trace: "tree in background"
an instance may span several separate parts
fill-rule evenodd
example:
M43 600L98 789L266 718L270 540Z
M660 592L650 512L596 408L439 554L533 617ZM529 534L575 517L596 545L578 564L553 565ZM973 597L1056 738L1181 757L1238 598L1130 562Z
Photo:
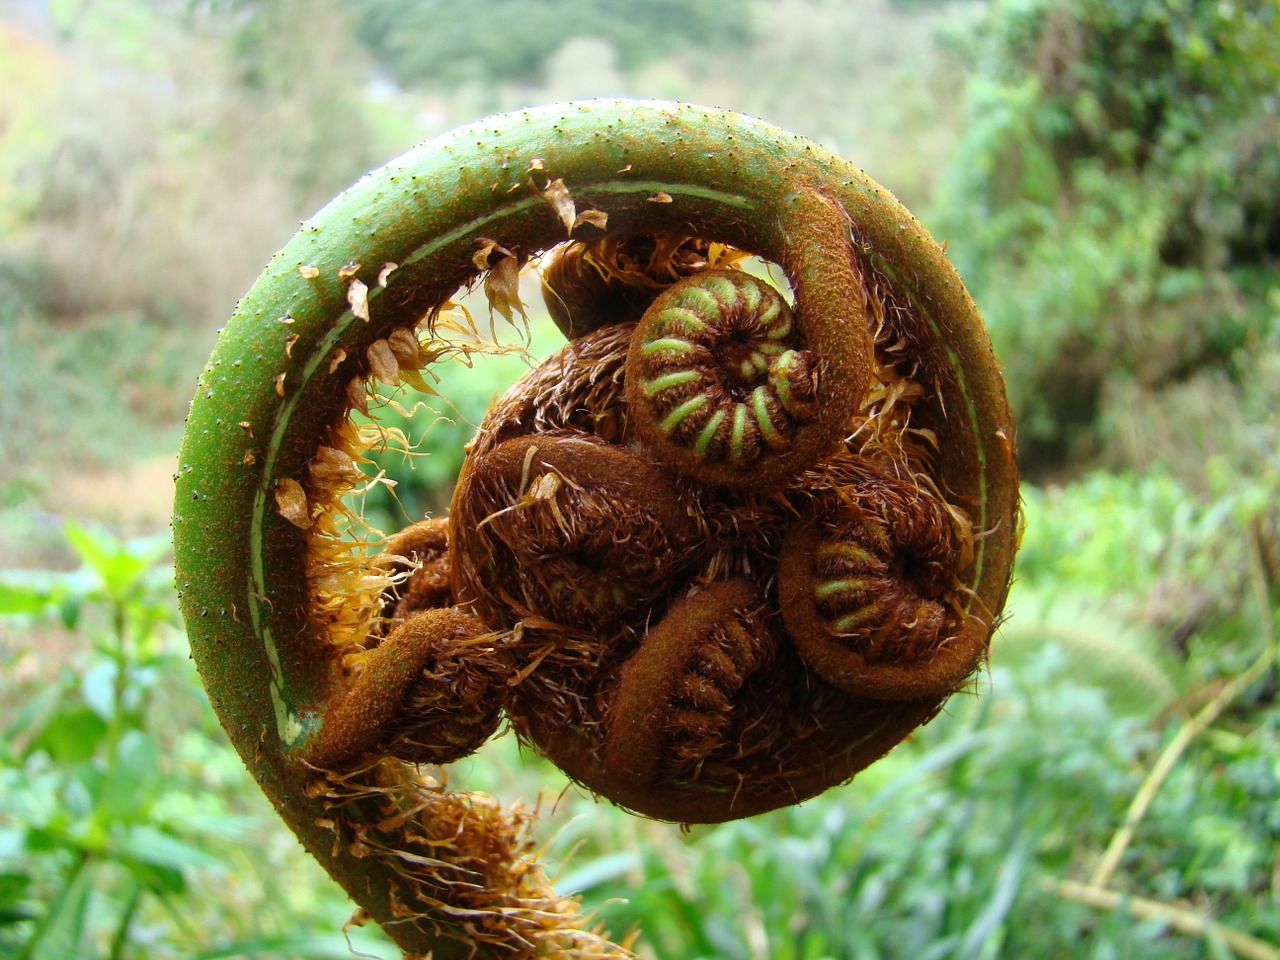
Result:
M387 154L377 140L364 103L365 62L337 3L288 0L267 4L128 3L110 4L31 4L31 14L14 28L0 25L0 56L38 80L31 97L0 105L0 163L12 172L15 187L0 191L0 221L13 229L0 242L0 274L8 275L15 297L53 319L135 310L156 321L219 321L262 262L263 238L286 238L298 220Z
M572 37L593 37L610 42L616 49L622 69L629 71L678 51L723 50L743 45L752 34L749 17L727 15L719 6L664 0L628 6L625 11L598 0L491 0L485 3L458 4L449 0L414 0L390 5L372 0L357 0L346 7L357 24L356 34L401 84L453 85L472 80L536 83L543 80L549 59Z
M968 37L967 125L937 202L953 254L987 314L1020 418L1020 451L1031 476L1097 462L1130 467L1160 461L1194 475L1204 461L1220 454L1242 469L1276 443L1276 375L1280 368L1280 14L1272 2L1216 3L1197 0L996 0L975 36Z

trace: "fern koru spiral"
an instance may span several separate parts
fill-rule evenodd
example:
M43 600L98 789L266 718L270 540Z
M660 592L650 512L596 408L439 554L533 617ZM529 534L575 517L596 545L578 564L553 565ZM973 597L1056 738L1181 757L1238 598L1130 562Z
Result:
M524 853L521 818L483 799L416 778L407 764L447 764L476 750L503 722L589 790L648 817L710 823L795 803L852 777L929 719L979 671L1004 600L1017 535L1017 479L1004 388L978 315L939 247L883 189L837 158L760 122L686 105L615 101L573 105L493 118L423 146L360 182L303 228L242 303L205 372L187 429L175 522L180 587L194 652L221 718L266 791L307 846L406 950L454 957L480 944L493 953L607 956L619 950L583 928ZM373 481L364 453L390 440L376 425L375 381L424 389L433 364L497 350L452 303L458 288L483 285L494 311L515 318L520 271L540 261L544 300L565 341L497 398L470 441L447 515L425 519L382 541L361 532L360 490Z

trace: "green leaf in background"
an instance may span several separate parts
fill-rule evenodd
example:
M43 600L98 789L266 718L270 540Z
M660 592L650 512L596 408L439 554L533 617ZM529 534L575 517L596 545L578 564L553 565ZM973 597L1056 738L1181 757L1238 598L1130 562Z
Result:
M109 723L115 718L117 703L117 679L121 668L115 661L103 658L92 663L83 671L80 684L80 692L85 704L105 722Z
M142 825L133 828L111 843L112 853L150 865L175 869L218 869L224 866L223 862L210 853L149 825Z
M108 724L85 704L73 702L60 709L47 723L33 742L32 749L44 749L58 764L73 764L86 762L94 756L100 743L108 732Z
M243 958L286 956L295 960L351 960L355 957L377 960L397 960L401 952L385 938L378 938L365 933L347 933L345 939L332 935L301 935L251 938L201 952L191 960L239 960Z
M573 870L564 873L557 880L557 890L565 896L572 896L588 892L606 882L619 880L627 874L634 872L640 867L641 857L636 852L618 852L594 859Z
M180 904L183 896L187 895L191 888L187 881L186 874L180 869L135 860L123 859L121 863L135 883L140 893L145 891L166 899L169 904Z
M133 594L146 574L168 550L168 536L164 535L122 541L97 525L83 525L69 518L64 529L67 540L87 567L98 577L107 596L116 603L124 602Z
M78 603L81 598L96 589L98 584L96 575L87 570L70 571L13 569L0 571L0 617L19 617L40 615L54 608L59 610L71 601Z
M114 759L107 767L99 783L97 813L107 823L136 823L145 819L149 808L159 790L161 777L157 764L159 751L154 739L146 733L136 730L127 730L122 736L116 747Z
M0 578L0 616L10 616L41 613L49 606L51 587L50 579L39 572L19 571L4 571Z
M64 674L54 682L43 686L17 707L4 731L5 747L39 730L57 710L60 703L65 696L69 685Z
M32 912L21 905L31 886L31 876L25 873L3 872L0 876L0 926L10 925L33 918Z
M958 960L979 960L984 957L999 955L1002 929L1020 891L1026 881L1031 862L1032 838L1021 830L1013 839L1006 856L1000 866L985 904L966 931L957 954Z
M84 935L92 888L92 875L82 861L73 874L69 885L59 891L47 914L40 923L36 937L25 955L23 960L70 960L81 956L80 947Z

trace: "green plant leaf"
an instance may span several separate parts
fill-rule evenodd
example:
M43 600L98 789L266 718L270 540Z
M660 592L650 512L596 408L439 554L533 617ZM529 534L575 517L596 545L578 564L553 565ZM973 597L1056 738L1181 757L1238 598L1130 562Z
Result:
M92 663L83 672L79 689L86 705L105 722L110 722L114 717L116 705L116 677L119 669L116 663L106 658L101 658Z
M33 918L33 913L21 904L31 886L31 878L27 873L0 873L0 926L11 925Z
M70 595L63 598L58 606L59 616L64 626L69 630L75 630L78 625L82 609L82 598Z
M89 908L89 900L92 887L92 871L82 864L74 873L69 886L64 888L51 905L49 913L40 925L35 941L28 953L30 960L64 960L82 955L79 949L84 934Z
M107 731L107 724L93 711L83 703L73 702L58 711L44 727L32 743L31 751L44 749L57 764L72 764L85 762L93 756Z
M0 905L0 928L13 925L34 919L34 914L26 909L18 907L9 907Z
M147 573L169 548L167 536L139 538L127 541L120 541L103 528L95 525L82 525L69 518L65 526L65 536L84 564L99 578L103 589L111 600L117 603L125 602L136 590Z
M92 595L99 586L98 578L91 572L81 570L73 571L43 570L7 570L0 572L0 617L38 616L56 608L69 628L74 626L74 617L78 615L78 607L84 596Z
M46 578L30 575L30 571L7 571L0 578L0 616L10 616L42 613L49 604L52 586Z
M981 957L997 955L990 950L993 943L998 944L1000 934L1024 880L1030 860L1031 840L1024 834L1019 835L1013 842L996 875L993 887L983 908L966 932L958 953L958 957L976 960Z
M111 851L118 856L135 860L145 864L176 869L192 868L215 869L223 867L223 862L213 855L174 836L148 825L131 828L124 836L111 842Z
M157 764L159 752L154 739L142 731L130 730L123 734L117 746L114 762L107 768L99 784L98 810L108 823L116 822L133 823L143 819L156 793L160 776Z
M27 829L23 831L13 831L10 835L17 838L19 850L34 854L39 854L65 850L68 846L67 840L61 832L41 827Z
M620 852L596 858L561 876L557 884L557 889L567 896L583 893L608 882L616 880L639 867L640 855L634 852Z
M0 902L12 903L24 895L31 882L31 876L25 873L6 872L0 874Z
M375 937L367 933L348 933L344 938L333 935L301 935L249 938L199 953L192 960L233 960L269 955L274 956L281 955L302 960L350 960L354 957L368 957L377 960L390 960L401 953L387 939Z
M146 863L135 860L127 860L124 865L138 887L163 897L174 898L181 898L188 893L188 884L184 873L177 868Z
M21 704L14 713L12 721L5 731L5 739L10 743L33 732L45 723L56 712L59 701L66 696L68 682L65 674L36 691L26 702Z

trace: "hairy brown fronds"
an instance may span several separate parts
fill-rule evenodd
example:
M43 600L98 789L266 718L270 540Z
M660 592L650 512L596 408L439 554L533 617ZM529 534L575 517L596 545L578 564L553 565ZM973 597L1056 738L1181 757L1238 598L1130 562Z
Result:
M577 627L606 627L663 595L695 549L694 529L679 501L680 491L668 471L642 456L587 435L562 432L516 437L471 458L453 503L454 583L457 596L503 627L533 616Z
M355 509L370 449L413 451L408 438L375 422L381 404L415 414L391 394L349 390L351 405L374 422L341 424L318 451L302 489L310 529L313 614L345 654L355 690L382 676L400 678L347 702L354 717L358 698L386 706L344 765L388 754L413 762L446 762L469 753L507 717L516 731L590 789L640 811L667 811L689 799L691 819L722 819L738 809L768 809L845 779L881 751L882 701L961 684L981 658L956 576L973 552L967 516L933 481L937 433L912 421L931 390L908 333L909 314L886 279L861 261L873 380L857 408L830 435L843 437L759 485L761 458L786 448L820 404L823 369L779 295L753 276L723 270L742 256L729 248L660 234L567 244L543 273L548 296L574 308L561 319L571 342L532 368L491 408L470 446L448 517L418 523L389 539L363 527ZM550 891L515 839L525 821L484 799L426 789L401 814L378 790L376 821L365 802L340 805L358 849L392 860L407 889L394 909L402 917L447 916L478 944L530 951L541 937L568 937L573 950L593 948ZM524 349L487 340L464 307L450 305L430 316L425 337L388 336L367 353L370 383L410 384L431 395L431 363ZM690 320L687 349L661 328L641 338L636 318L693 277L730 282L739 301L722 332L706 342ZM667 466L636 417L669 425L698 459L713 458L742 478L729 485ZM516 253L491 242L478 249L492 309L519 323L511 272L521 264ZM640 364L665 350L722 366L694 378L682 364ZM713 386L727 397L722 413L690 409ZM854 651L857 666L831 665L828 650ZM666 394L670 402L659 417L637 404ZM813 611L796 619L800 593Z
M1016 479L1011 420L981 321L938 246L888 195L833 156L760 123L685 105L593 104L527 111L418 149L362 180L294 239L242 304L224 356L214 356L187 431L200 475L184 464L174 528L186 535L185 599L193 645L220 686L215 704L246 762L306 844L407 950L482 956L627 956L585 928L574 901L557 898L531 853L525 812L477 794L452 793L398 762L449 763L469 753L503 722L590 792L648 816L682 822L719 822L795 804L849 778L896 746L981 668L1016 546ZM362 516L367 492L394 484L376 463L384 452L414 458L434 425L456 413L435 365L515 352L532 367L487 411L464 455L448 515L383 533ZM536 364L519 281L527 269L541 270L548 306L569 342ZM238 383L213 368L252 346L263 322L284 347L268 376ZM488 327L451 298L461 290L486 298ZM746 254L723 240L754 250L765 270L738 268ZM310 803L300 803L299 779L315 771ZM252 616L215 601L231 590ZM273 426L246 448L262 412Z

